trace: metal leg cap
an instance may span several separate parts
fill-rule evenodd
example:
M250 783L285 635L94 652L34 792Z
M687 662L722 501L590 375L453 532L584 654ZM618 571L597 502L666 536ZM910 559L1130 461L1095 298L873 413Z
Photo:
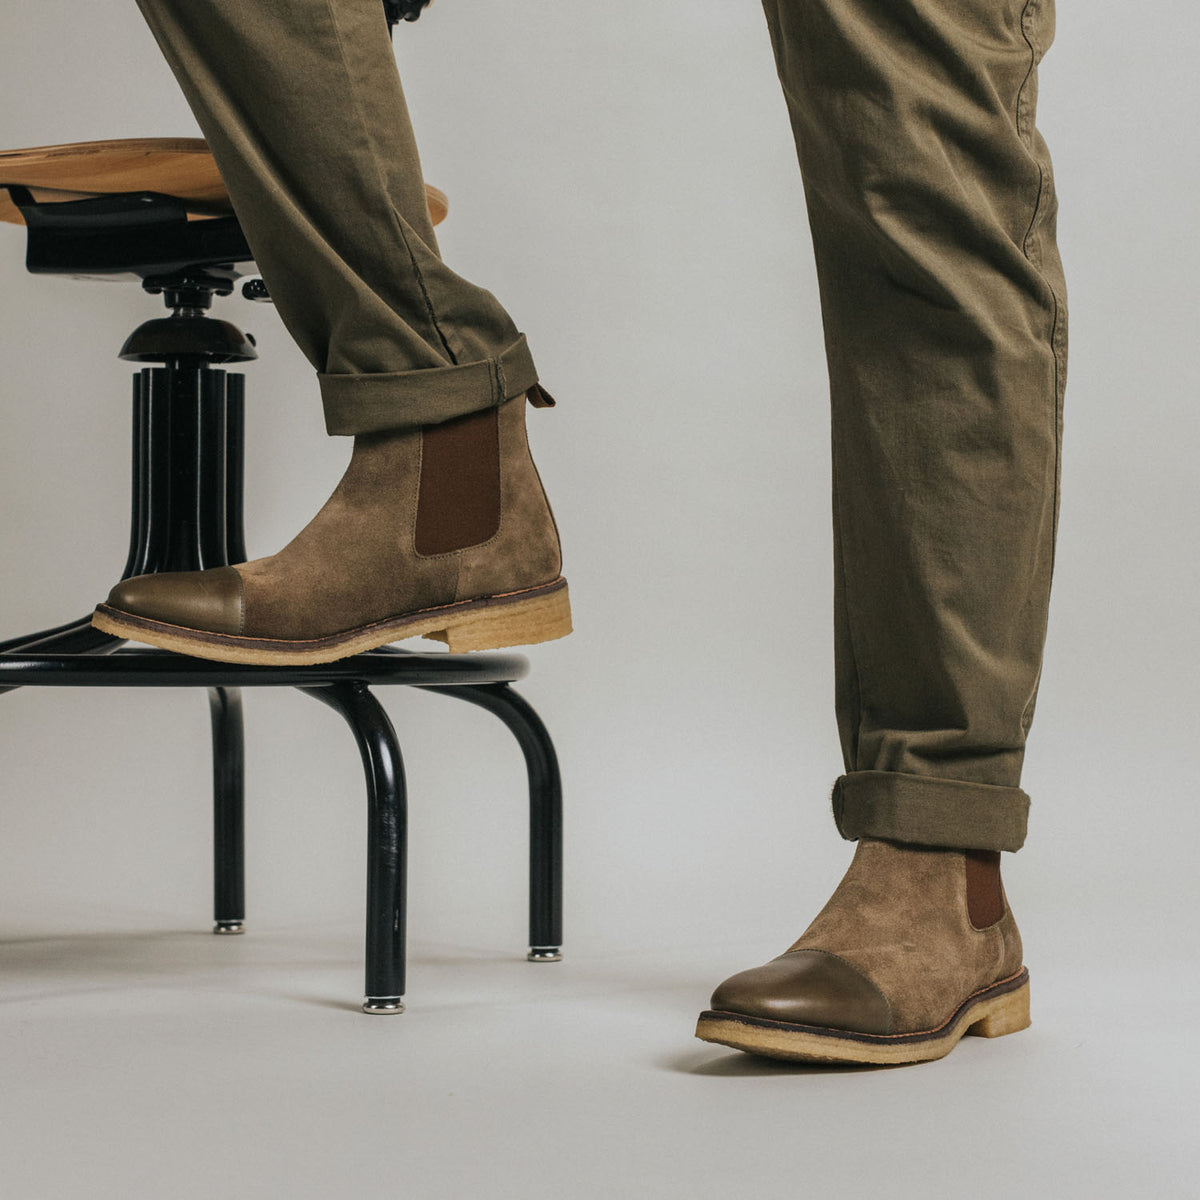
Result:
M393 1015L405 1012L404 1000L400 997L369 997L364 998L362 1009L365 1013L377 1015Z
M536 946L530 948L527 955L527 960L531 962L557 962L562 960L561 948L556 946L550 947Z
M245 923L241 920L219 920L214 924L213 933L219 935L240 935L245 933Z

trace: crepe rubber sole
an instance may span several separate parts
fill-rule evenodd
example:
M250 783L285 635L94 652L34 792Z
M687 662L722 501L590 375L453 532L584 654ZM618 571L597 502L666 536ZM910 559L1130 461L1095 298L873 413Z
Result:
M696 1031L697 1038L759 1055L788 1060L853 1064L890 1065L933 1060L946 1056L965 1034L991 1038L1017 1032L1029 1027L1029 973L1024 967L1017 974L972 994L943 1025L923 1032L889 1035L864 1034L822 1027L776 1021L711 1010L701 1014Z
M536 588L421 610L316 639L288 640L223 634L185 627L138 616L101 603L94 612L92 624L103 632L183 654L223 662L263 665L309 665L329 662L410 637L420 636L446 643L451 653L490 650L540 643L566 636L572 629L567 581L560 579Z

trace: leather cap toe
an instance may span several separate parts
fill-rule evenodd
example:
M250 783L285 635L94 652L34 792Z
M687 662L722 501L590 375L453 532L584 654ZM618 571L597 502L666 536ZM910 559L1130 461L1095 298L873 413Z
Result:
M777 1021L872 1034L892 1033L893 1020L889 1003L878 987L849 963L834 954L819 950L796 950L783 955L762 966L736 974L717 987L710 1005L715 1011Z
M233 567L221 567L199 572L183 572L143 575L124 580L111 590L106 604L124 613L185 628L234 635L241 632L243 620L243 580Z

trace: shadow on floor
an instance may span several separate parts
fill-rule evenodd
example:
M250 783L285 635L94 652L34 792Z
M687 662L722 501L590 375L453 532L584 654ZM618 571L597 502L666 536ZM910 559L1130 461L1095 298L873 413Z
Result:
M731 1078L785 1075L840 1075L894 1070L894 1065L801 1063L772 1059L739 1051L722 1051L715 1047L709 1050L697 1049L665 1057L658 1062L662 1070L691 1075Z

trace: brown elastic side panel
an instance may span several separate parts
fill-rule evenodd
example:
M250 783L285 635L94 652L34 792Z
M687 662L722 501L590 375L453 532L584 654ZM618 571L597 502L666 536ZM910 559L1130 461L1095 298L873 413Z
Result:
M965 854L966 866L966 894L969 920L975 928L982 929L994 924L1002 918L1005 910L1000 878L1000 855L999 851L967 850Z
M485 542L498 533L501 515L500 465L497 409L490 409L423 429L422 436L421 468L415 530L416 553L427 556L447 553Z

